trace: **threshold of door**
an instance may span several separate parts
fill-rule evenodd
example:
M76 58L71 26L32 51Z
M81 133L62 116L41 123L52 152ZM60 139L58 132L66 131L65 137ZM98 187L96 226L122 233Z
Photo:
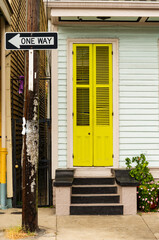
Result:
M79 168L75 168L74 175L74 177L111 177L112 175L111 171L112 167L77 167Z

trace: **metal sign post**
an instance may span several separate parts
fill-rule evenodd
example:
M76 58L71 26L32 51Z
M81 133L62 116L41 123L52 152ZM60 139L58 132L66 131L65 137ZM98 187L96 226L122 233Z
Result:
M33 91L33 77L34 73L33 75L34 65L34 50L29 50L29 77L28 90Z

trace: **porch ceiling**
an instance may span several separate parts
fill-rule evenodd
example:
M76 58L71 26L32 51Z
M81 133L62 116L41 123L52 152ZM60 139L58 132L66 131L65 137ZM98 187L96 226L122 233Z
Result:
M124 2L118 1L120 2L90 1L66 1L51 1L47 2L46 6L50 15L53 24L65 24L68 22L76 23L79 22L99 22L103 24L116 22L131 22L138 23L153 24L159 24L159 2Z

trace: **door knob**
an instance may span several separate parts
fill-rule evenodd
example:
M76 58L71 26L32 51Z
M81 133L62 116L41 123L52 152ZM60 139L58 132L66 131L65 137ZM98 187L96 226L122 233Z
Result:
M87 134L90 135L90 133Z

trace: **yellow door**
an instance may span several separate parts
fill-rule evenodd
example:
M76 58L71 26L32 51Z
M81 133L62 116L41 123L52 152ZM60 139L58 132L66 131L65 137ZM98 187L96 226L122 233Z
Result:
M113 142L112 109L112 44L74 44L73 49L73 159L73 166L113 166Z

